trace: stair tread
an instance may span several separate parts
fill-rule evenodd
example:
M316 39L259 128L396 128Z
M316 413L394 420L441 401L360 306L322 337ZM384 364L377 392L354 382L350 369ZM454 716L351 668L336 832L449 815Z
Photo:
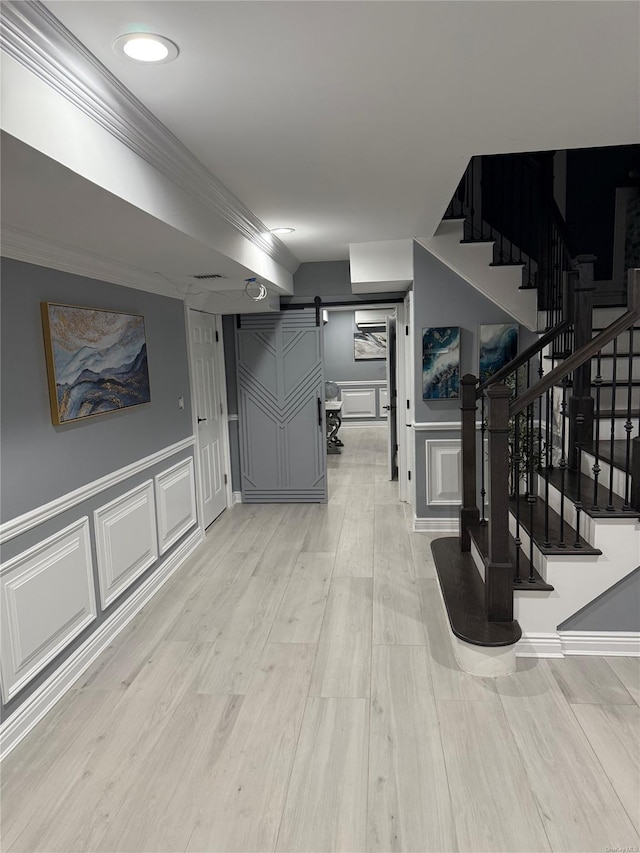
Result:
M611 444L610 440L602 440L598 442L598 455L600 460L610 463L613 462L613 466L624 471L626 468L626 453L627 443L626 439L616 439L613 443L613 454L611 451ZM591 455L595 456L596 446L596 442L592 442L583 446L583 450Z
M516 559L518 550L513 536L509 535L509 549L512 566L514 567L514 581L513 586L514 590L541 591L553 591L554 587L546 583L534 566L533 571L534 582L529 581L531 563L521 548L518 562ZM485 562L489 559L488 524L479 524L469 528L469 532ZM519 577L522 582L515 582L516 565L519 565Z
M504 261L495 261L490 263L489 266L495 267L496 266L500 267L501 266L520 266L525 267L525 262L521 260L506 260Z
M452 631L460 639L470 644L487 647L497 647L511 645L519 640L522 634L518 621L504 622L490 622L487 618L485 610L485 587L469 552L460 552L460 543L457 537L435 539L431 544L432 551L442 593Z
M609 419L613 417L618 419L627 418L628 413L626 407L623 409L618 409L614 410L608 409L601 409L599 415L601 419ZM631 418L634 419L640 417L640 409L635 408L630 411ZM568 412L565 412L563 416L568 417Z
M565 473L565 495L570 501L575 502L578 494L578 484L580 484L581 500L584 512L592 518L636 518L640 516L640 511L632 509L624 510L624 500L614 492L611 497L612 510L605 509L609 504L609 490L600 482L598 483L597 496L597 504L593 506L594 490L594 480L585 474L567 469ZM559 490L562 482L562 471L558 468L552 469L543 469L539 472L541 477L547 480Z
M561 518L550 506L548 510L549 544L545 546L545 501L539 495L531 506L528 502L526 496L520 496L518 501L520 511L519 516L520 526L527 534L531 535L538 550L545 555L600 555L602 550L592 547L581 535L578 539L578 546L575 545L576 539L576 530L564 521L564 544L560 544ZM511 513L515 516L516 500L513 496L509 501ZM533 507L533 530L530 529L530 511Z

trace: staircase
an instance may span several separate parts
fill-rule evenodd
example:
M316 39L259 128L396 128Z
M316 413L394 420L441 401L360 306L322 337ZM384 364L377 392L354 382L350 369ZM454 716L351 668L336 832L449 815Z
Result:
M513 239L503 239L478 200L481 184L473 160L435 237L423 244L527 327L544 326L539 340L480 386L472 374L462 378L462 441L463 499L460 514L460 537L434 540L432 548L458 660L463 668L480 675L502 675L515 669L515 654L563 656L563 638L557 627L640 565L640 354L640 270L630 271L626 307L593 309L593 256L571 258L566 232L557 209L540 188L534 206L541 223L527 243L528 254L520 253ZM504 190L492 192L503 224L518 206L517 199L510 208ZM493 175L508 168L491 161ZM485 270L477 272L481 256Z

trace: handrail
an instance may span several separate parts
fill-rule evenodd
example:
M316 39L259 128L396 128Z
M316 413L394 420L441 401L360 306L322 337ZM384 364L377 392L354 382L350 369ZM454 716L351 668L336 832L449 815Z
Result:
M481 384L476 388L476 399L480 399L486 389L492 385L502 381L511 373L527 362L531 358L543 349L554 340L558 336L569 328L572 323L568 320L564 320L548 331L541 337Z
M570 373L584 364L597 354L604 346L614 340L618 335L632 327L640 317L640 283L635 283L638 295L634 301L630 310L618 318L586 344L569 356L559 365L543 377L534 385L512 400L509 409L509 418L513 417L521 412L545 392L563 379Z

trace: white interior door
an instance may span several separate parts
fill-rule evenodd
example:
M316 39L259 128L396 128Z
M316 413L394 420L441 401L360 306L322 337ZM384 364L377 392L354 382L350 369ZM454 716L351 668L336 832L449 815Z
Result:
M197 432L203 518L205 528L227 507L227 491L225 485L223 439L225 402L224 397L222 339L216 316L191 309L190 316L191 350L194 379L194 400L197 419Z

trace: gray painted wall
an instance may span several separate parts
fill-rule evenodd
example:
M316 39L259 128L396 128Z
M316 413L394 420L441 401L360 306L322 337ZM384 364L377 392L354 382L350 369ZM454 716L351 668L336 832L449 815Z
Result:
M578 631L607 631L640 632L640 566L626 577L557 627L559 630Z
M354 357L354 333L356 329L354 311L349 310L341 311L336 310L328 313L329 320L324 327L324 354L325 376L327 380L341 381L386 380L386 362L382 360L362 360L356 361Z
M170 445L192 434L187 354L183 302L29 264L2 259L2 340L1 359L2 401L2 520L10 519ZM50 301L127 311L144 314L148 351L152 402L148 405L57 428L51 422L39 302ZM82 517L92 518L93 511L194 453L191 448L162 461L3 544L2 561L9 560ZM97 619L8 704L1 707L5 719L149 577L159 566L159 560L103 612L99 606ZM90 533L96 595L98 586L95 538L90 524ZM182 543L184 536L162 558L163 562ZM177 405L178 396L184 396L185 407L182 412Z
M0 484L2 521L13 518L192 434L189 380L183 304L181 300L160 296L13 260L2 259L1 400L2 463ZM40 307L43 300L144 314L152 401L146 405L63 426L53 426L51 419ZM177 408L180 395L185 399L184 411Z
M294 275L294 297L281 297L281 304L285 305L294 302L311 302L315 296L320 296L323 301L330 301L335 300L352 302L356 304L368 304L372 299L379 300L388 299L398 301L399 293L353 294L351 288L349 261L302 262Z
M478 337L480 324L513 322L513 318L484 296L424 248L414 242L414 275L415 415L416 422L452 421L460 422L460 399L424 401L422 397L422 329L431 326L459 326L461 330L461 376L467 373L478 374ZM425 440L429 433L415 432L416 517L421 518L449 518L458 515L458 506L428 506L426 500ZM519 346L526 349L537 337L520 325ZM434 432L430 438L459 438L459 430Z

